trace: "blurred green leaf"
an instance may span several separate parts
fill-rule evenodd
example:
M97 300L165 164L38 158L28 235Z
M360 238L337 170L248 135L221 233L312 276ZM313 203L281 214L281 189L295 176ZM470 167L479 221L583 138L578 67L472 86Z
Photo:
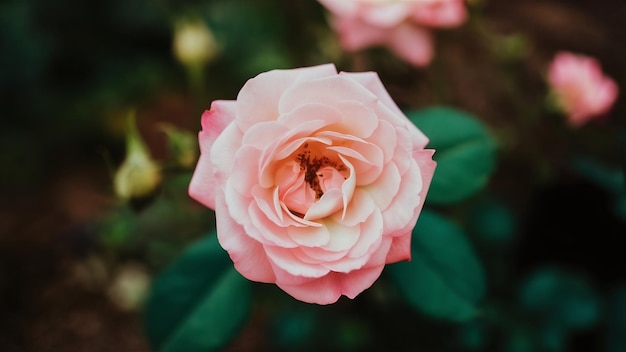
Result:
M428 202L435 204L450 204L458 202L467 198L483 188L486 184L495 166L495 158L496 144L484 125L475 117L464 112L446 107L433 107L427 109L407 112L407 116L430 140L428 147L436 150L434 158L437 162L437 167L428 194Z
M492 200L487 200L473 207L471 211L470 226L472 231L489 243L498 244L502 244L511 240L515 234L516 222L513 213L502 203Z
M145 324L147 335L154 350L163 351L202 351L217 350L226 345L239 331L245 323L251 308L251 284L235 270L227 254L219 245L215 235L210 235L192 245L168 268L156 279L147 301L145 315Z
M449 319L455 321L464 321L476 316L477 312L477 306L483 297L485 289L485 280L483 270L464 234L461 230L444 217L429 211L423 211L413 232L412 249L412 261L395 264L389 267L389 271L400 291L411 305L417 309L432 316Z
M598 297L593 290L582 278L555 268L543 268L531 275L522 286L520 296L522 306L529 312L540 315L546 323L556 328L586 328L595 324L599 318L600 310Z
M294 349L302 350L309 344L314 336L318 323L318 317L315 311L309 307L297 309L291 308L276 315L272 331L274 336L274 340L281 348L288 349Z

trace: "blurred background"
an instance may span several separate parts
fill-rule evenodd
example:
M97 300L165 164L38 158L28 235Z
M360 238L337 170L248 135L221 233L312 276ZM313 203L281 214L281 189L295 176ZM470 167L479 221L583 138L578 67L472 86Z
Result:
M437 54L429 68L413 68L380 48L352 54L342 52L321 5L312 0L118 0L87 2L75 0L3 0L0 4L0 98L3 109L0 136L0 351L149 351L142 327L141 303L151 278L173 260L185 245L213 226L213 213L188 198L186 189L195 163L200 116L214 99L234 99L246 80L265 70L334 63L344 71L376 70L394 98L403 109L446 104L469 112L484 121L499 144L497 168L484 191L454 207L441 209L465 227L487 274L487 304L501 308L499 324L481 321L462 324L444 322L396 307L373 305L385 286L384 280L353 302L345 300L310 314L308 306L296 305L291 314L256 308L248 324L227 350L232 351L287 350L376 350L384 346L396 350L445 351L626 351L626 196L623 171L626 164L626 105L621 98L607 117L573 132L558 113L535 114L544 104L547 91L544 79L548 61L561 49L598 57L606 73L626 89L626 26L626 3L604 0L471 0L469 21L460 28L436 32ZM114 184L116 172L127 156L127 141L141 139L139 150L159 165L158 187L138 196L124 196ZM319 337L315 323L330 320L336 335ZM531 292L545 284L559 286L538 301ZM557 316L567 322L555 328L532 330ZM190 44L175 34L195 27ZM568 301L557 313L542 306ZM276 307L290 307L289 296ZM527 325L517 329L520 314Z

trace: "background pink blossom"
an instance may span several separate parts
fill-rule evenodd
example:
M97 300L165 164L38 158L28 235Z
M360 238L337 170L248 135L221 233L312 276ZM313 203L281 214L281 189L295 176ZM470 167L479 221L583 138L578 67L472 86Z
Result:
M595 58L566 52L559 52L552 61L548 70L548 82L556 98L559 105L567 115L571 126L577 127L596 117L603 115L611 108L618 96L618 87L614 80L604 75L599 63Z
M467 14L463 0L388 1L382 0L355 1L319 0L333 14L331 22L333 27L338 33L342 47L349 51L355 51L374 46L385 46L401 58L416 66L427 66L433 58L433 40L429 28L450 28L458 26L465 22Z

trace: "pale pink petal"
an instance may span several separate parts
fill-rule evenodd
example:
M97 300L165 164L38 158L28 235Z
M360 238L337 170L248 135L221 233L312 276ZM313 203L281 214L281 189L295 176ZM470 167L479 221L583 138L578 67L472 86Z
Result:
M371 72L340 72L339 75L344 76L356 81L375 95L380 101L382 103L390 109L398 116L403 116L403 114L391 97L381 81L377 73L369 71Z
M297 243L302 246L313 247L317 247L325 245L330 241L330 234L328 230L325 226L317 227L299 227L291 226L287 228L288 235Z
M365 221L376 209L376 205L370 195L366 192L359 188L355 190L351 201L346 208L345 217L340 213L336 213L331 216L332 220L350 227L355 226Z
M388 28L394 27L400 24L405 20L406 20L409 14L409 8L410 4L406 2L397 2L363 7L362 6L361 17L363 21L373 26Z
M361 138L366 138L370 136L378 126L378 118L373 110L359 102L353 101L342 101L334 104L334 106L340 113L342 117L342 121L338 124L329 126L329 129L341 133L352 135Z
M260 150L264 149L273 143L279 138L285 135L289 130L289 128L278 122L274 121L266 121L254 125L247 129L244 134L242 144L252 146Z
M414 66L421 67L427 66L432 61L434 54L432 39L429 31L421 27L407 23L395 28L388 38L387 45L394 53Z
M303 302L324 305L334 303L338 300L342 293L341 288L341 280L338 278L336 273L332 273L321 278L315 279L299 285L287 285L280 282L275 283L282 289L293 297Z
M275 120L279 117L278 102L284 91L295 83L310 78L314 78L328 76L332 76L336 74L336 68L331 64L318 66L287 70L274 70L262 73L247 81L240 91L237 98L236 115L237 115L236 122L243 131L258 123Z
M227 212L227 208L222 197L218 196L216 199L216 219L217 237L220 244L228 253L238 272L248 279L253 281L270 283L276 280L272 267L268 259L262 246L247 235L243 227L232 220Z
M436 1L428 1L416 2L412 11L412 18L418 23L425 26L440 28L450 28L459 26L465 22L467 18L467 11L463 0L440 0Z
M384 120L379 120L377 128L367 140L369 142L373 144L378 146L381 150L383 154L383 164L386 164L391 161L394 156L394 151L396 147L397 143L397 139L395 129L388 121Z
M321 248L330 251L341 251L348 250L353 247L358 240L360 235L360 230L359 226L347 226L343 224L332 221L330 218L327 218L325 222L331 235L330 242Z
M263 212L258 207L255 203L251 203L248 208L247 211L250 221L244 224L244 228L249 235L260 243L275 246L279 246L285 248L296 248L299 244L292 239L288 234L286 228L278 226L274 223L268 220Z
M241 145L241 142L243 135L241 131L235 123L230 123L218 137L212 147L210 153L213 169L216 179L216 184L224 183L229 176L234 167L234 155Z
M341 210L343 205L343 194L341 190L337 189L333 189L323 194L321 198L309 208L304 217L305 220L314 220L321 219Z
M324 121L324 127L340 121L343 119L341 111L332 106L327 105L314 102L307 102L301 101L290 105L291 110L280 110L284 113L278 118L278 121L290 129L295 129L300 132L311 133L311 130L302 130L304 123L315 120Z
M408 172L403 176L400 188L402 191L396 194L390 206L383 211L384 227L384 233L387 234L403 229L409 224L413 216L414 210L424 201L420 196L423 186L420 170L416 162L412 162Z
M391 34L391 29L373 26L358 18L336 17L332 21L332 26L338 34L340 43L343 49L349 51L355 51L374 46L378 46L384 43L387 36Z
M326 250L320 247L300 247L299 249L306 255L313 260L318 260L319 263L326 262L335 261L345 257L349 250L348 249L340 251L332 251Z
M201 154L200 156L190 183L188 191L189 196L211 209L215 209L215 199L216 191L215 178L209 153L206 154Z
M363 257L373 252L378 247L374 245L382 239L383 231L383 221L382 216L379 210L374 210L366 222L360 224L361 235L357 243L352 247L347 256L350 258L358 258Z
M355 81L344 79L336 74L335 76L326 77L308 81L288 88L280 98L279 107L279 111L286 113L291 111L305 104L321 104L331 106L342 101L349 100L353 100L358 101L367 106L373 106L377 101L377 97Z
M394 163L390 163L384 166L383 171L378 179L374 182L364 187L364 189L372 198L376 204L378 209L382 211L388 208L400 189L401 181L401 176L395 164Z
M234 119L235 101L214 101L211 105L211 109L204 112L201 119L202 129L199 133L200 156L188 190L190 196L204 205L215 210L215 191L216 187L213 166L211 160L211 149L219 134L223 132L227 125L231 123Z
M258 169L257 164L261 156L261 152L253 146L244 145L236 152L234 159L234 167L231 174L230 179L235 190L243 195L249 195L253 187L259 183L258 178L258 173L255 171Z
M389 264L412 259L411 258L411 250L412 228L401 235L394 237L385 263ZM416 212L416 214L420 212Z
M328 274L330 270L319 265L302 262L294 255L290 249L274 246L265 245L264 248L270 261L291 275L312 278L318 278Z
M380 247L372 256L370 262L362 268L348 273L338 273L332 272L322 278L306 281L298 285L283 284L277 281L277 285L295 298L304 302L320 304L330 304L336 302L342 294L352 299L371 286L379 277L384 267L384 261L390 245L391 240L383 240Z
M411 136L407 129L398 127L396 130L396 136L397 142L396 147L394 153L393 161L398 168L400 175L404 175L408 170L410 166L413 152L414 145L411 140ZM420 149L424 147L420 145L415 145L415 148Z

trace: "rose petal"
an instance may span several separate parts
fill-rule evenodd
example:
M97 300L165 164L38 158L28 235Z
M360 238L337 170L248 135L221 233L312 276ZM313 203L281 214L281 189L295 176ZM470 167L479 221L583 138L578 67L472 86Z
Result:
M385 165L379 178L374 182L364 187L364 188L371 196L380 210L383 211L388 208L394 198L400 189L401 180L401 176L395 164L390 162L389 164Z
M268 257L272 263L284 270L291 275L313 278L318 278L328 274L330 270L319 265L302 262L294 255L290 249L274 246L265 245L264 247Z
M247 129L244 134L242 144L252 146L260 150L264 149L289 132L289 128L278 122L274 121L268 121L256 124Z
M331 216L332 220L350 227L355 226L364 221L369 217L376 208L374 201L368 193L359 188L354 191L352 199L346 207L345 215L338 213L336 213Z
M280 114L278 108L278 102L285 90L296 82L308 79L336 75L336 68L331 64L311 67L287 70L274 70L262 73L247 81L240 91L237 97L236 118L237 125L244 131L260 122L276 120ZM264 104L257 104L260 100Z
M321 104L333 107L335 103L347 100L351 100L358 101L367 106L375 104L377 100L376 96L356 82L351 80L341 79L343 77L337 76L326 77L308 81L302 83L288 88L280 98L279 105L279 111L283 113L289 112L305 104Z
M222 196L216 197L216 219L217 237L220 244L228 253L238 272L248 279L259 282L275 282L276 279L270 263L263 248L259 243L248 236L242 226L234 222L227 213L227 207Z
M343 194L341 190L337 189L333 189L323 194L321 198L309 208L304 217L305 220L315 220L323 218L328 216L342 209L343 203Z
M422 27L406 23L395 28L389 38L387 45L396 55L417 67L423 67L428 65L432 60L434 55L433 44L430 32Z
M360 235L360 230L359 226L347 226L343 224L335 222L330 219L326 219L325 223L328 228L331 235L330 242L321 248L334 252L348 250L353 247L358 240Z
M188 190L190 196L204 205L215 210L215 191L216 187L213 167L210 153L213 145L218 137L224 130L235 118L234 111L235 101L214 101L211 105L211 109L204 112L201 119L202 129L199 133L200 156Z
M423 188L423 185L419 168L416 162L412 162L408 172L403 176L401 184L399 188L403 191L397 193L392 201L391 205L383 211L384 229L384 234L392 233L401 229L405 228L413 216L414 211L424 200L419 196Z
M288 235L299 245L311 247L318 246L316 247L322 246L326 244L330 241L330 234L326 226L316 227L299 227L291 226L287 228Z

